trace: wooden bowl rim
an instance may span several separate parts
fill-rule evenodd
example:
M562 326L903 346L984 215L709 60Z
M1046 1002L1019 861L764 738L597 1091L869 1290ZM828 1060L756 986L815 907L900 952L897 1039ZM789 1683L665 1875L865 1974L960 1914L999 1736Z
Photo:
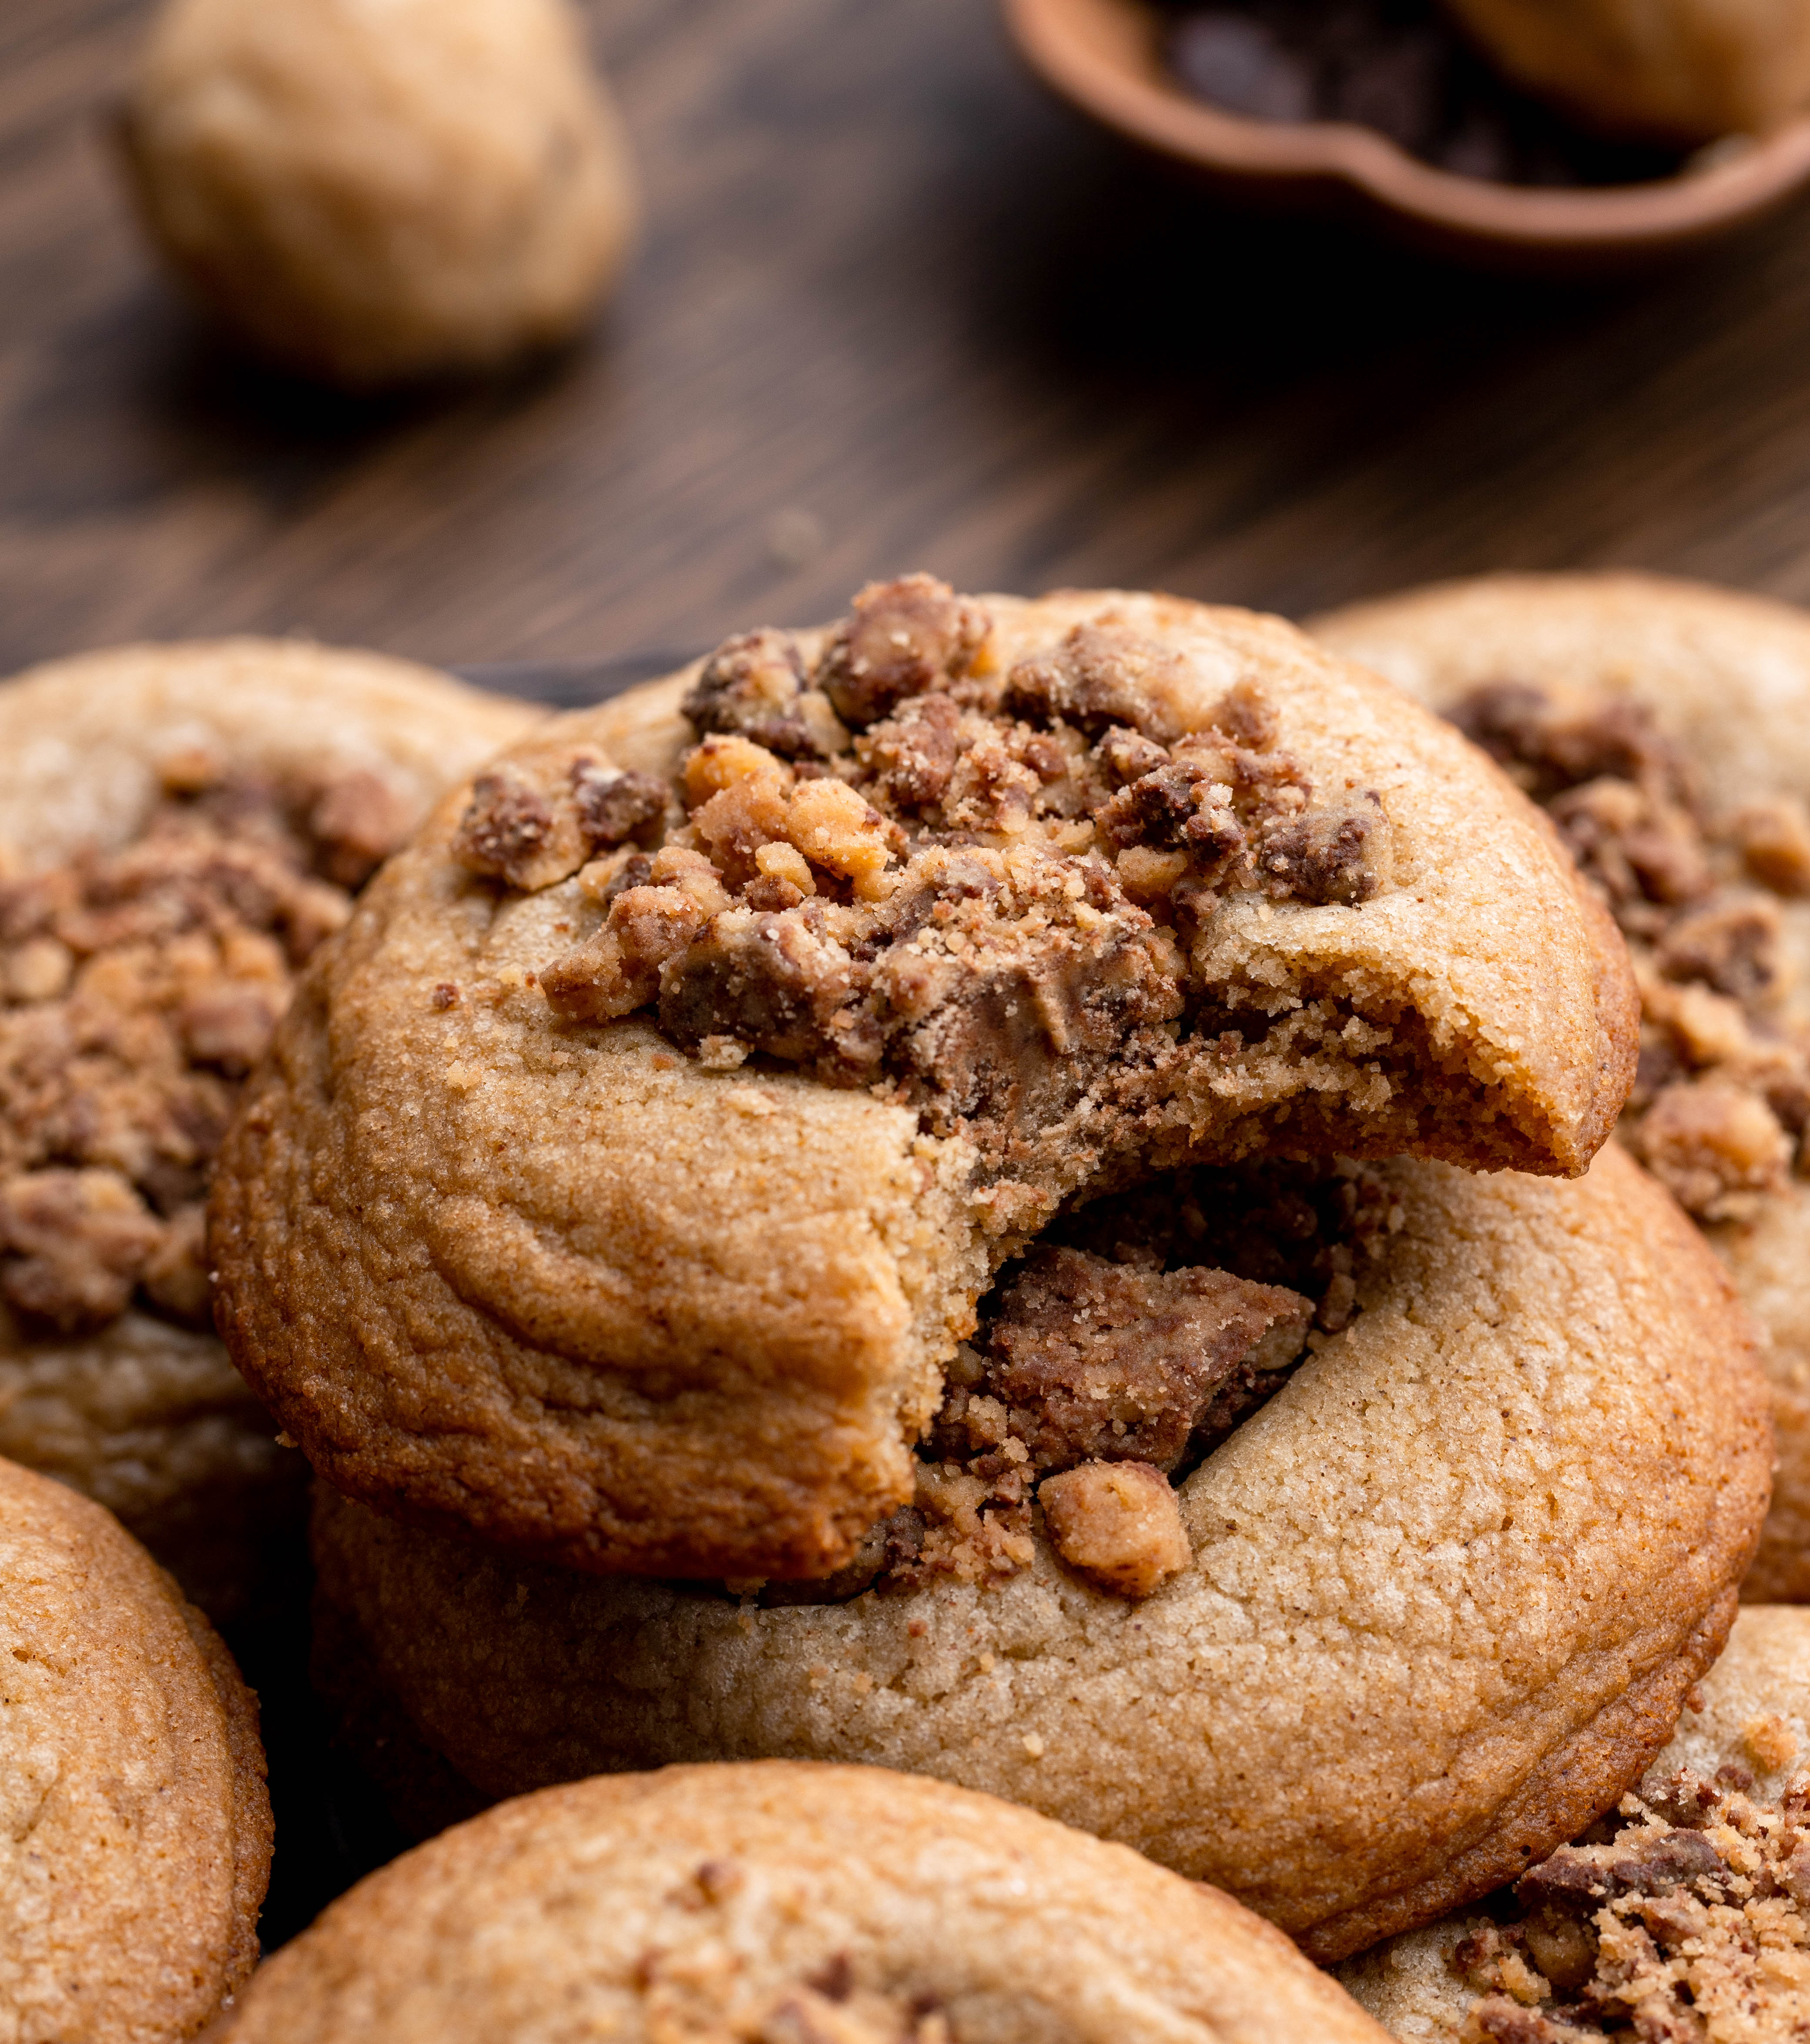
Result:
M1810 116L1800 117L1737 152L1673 177L1629 186L1558 190L1512 186L1458 175L1419 161L1379 133L1345 122L1260 122L1212 109L1168 79L1148 52L1152 16L1142 0L1002 0L1008 27L1031 66L1057 91L1126 137L1183 163L1259 182L1339 182L1353 187L1382 207L1454 235L1531 248L1604 249L1689 239L1733 224L1778 199L1810 175Z

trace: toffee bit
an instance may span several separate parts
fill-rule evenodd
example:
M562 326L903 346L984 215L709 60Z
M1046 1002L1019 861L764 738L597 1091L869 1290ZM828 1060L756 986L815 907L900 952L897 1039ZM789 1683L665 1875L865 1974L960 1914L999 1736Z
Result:
M713 734L741 736L788 760L828 759L847 747L847 736L824 693L809 686L801 651L792 634L764 628L732 637L710 655L681 710L701 737Z
M1139 1461L1088 1462L1044 1479L1037 1493L1053 1544L1066 1564L1110 1593L1135 1601L1147 1598L1188 1566L1193 1557L1176 1493L1161 1470Z

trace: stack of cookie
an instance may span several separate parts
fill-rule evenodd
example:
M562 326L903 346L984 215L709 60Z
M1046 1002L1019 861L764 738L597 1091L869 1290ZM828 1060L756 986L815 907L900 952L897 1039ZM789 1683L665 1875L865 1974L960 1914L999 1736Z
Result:
M1761 1561L1768 1595L1810 1585L1794 1166L1810 1085L1790 973L1810 883L1810 766L1766 727L1810 695L1810 624L1650 583L1488 584L1325 620L1315 641L1273 620L1125 593L968 599L919 575L869 588L825 631L747 632L682 673L590 711L546 720L389 662L253 644L106 655L0 693L23 773L0 806L0 1448L112 1504L218 1610L253 1594L259 1543L294 1512L293 1440L316 1469L317 1673L358 1754L419 1835L453 1829L340 1903L236 2006L233 2037L596 2034L928 2044L999 2038L1381 2036L1262 1917L1406 2038L1689 2034L1699 2006L1796 2008L1797 1774L1810 1643L1793 1614L1754 1611L1713 1675L1767 1512L1777 1411L1788 1461ZM215 1900L146 1935L165 1972L143 2034L184 2036L235 1992L263 1865L226 1762L197 1781L215 1832L159 1851ZM256 1763L224 1673L213 1747Z
M1726 1634L1766 1504L1772 1447L1747 1323L1697 1231L1608 1137L1635 1080L1640 999L1621 937L1548 824L1481 753L1408 699L1274 621L1124 594L968 601L922 576L869 589L832 630L747 634L681 676L537 730L443 802L306 978L222 1152L212 1216L220 1326L240 1368L325 1478L316 1523L329 1681L423 1823L555 1781L678 1761L874 1761L1008 1797L1226 1888L1332 1960L1518 1876L1598 1816L1655 1755Z

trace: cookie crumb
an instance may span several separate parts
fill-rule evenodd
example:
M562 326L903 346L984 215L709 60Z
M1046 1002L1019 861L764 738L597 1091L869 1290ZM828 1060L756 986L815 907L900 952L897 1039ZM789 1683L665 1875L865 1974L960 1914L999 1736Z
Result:
M1800 1744L1797 1735L1785 1719L1775 1713L1758 1716L1743 1725L1741 1735L1743 1745L1759 1766L1769 1772L1776 1772L1789 1767L1797 1758Z
M1178 1497L1162 1472L1146 1463L1091 1462L1045 1480L1037 1492L1053 1543L1065 1563L1112 1593L1136 1600L1146 1598L1186 1568L1192 1559L1191 1545L1182 1522Z

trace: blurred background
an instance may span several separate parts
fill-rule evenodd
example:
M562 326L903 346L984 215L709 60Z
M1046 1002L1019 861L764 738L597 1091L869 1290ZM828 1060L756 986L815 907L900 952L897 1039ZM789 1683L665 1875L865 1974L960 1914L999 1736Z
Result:
M1800 202L1712 252L1631 282L1549 286L1485 278L1397 252L1349 228L1235 215L1086 124L1024 74L988 0L590 0L589 27L632 130L649 216L644 249L590 346L464 394L348 400L252 368L210 338L155 271L110 176L105 125L152 10L139 0L11 0L0 13L0 665L139 636L293 631L459 664L701 649L735 625L832 616L863 578L922 566L971 589L1119 582L1298 613L1416 580L1489 568L1641 564L1810 598L1810 206Z

